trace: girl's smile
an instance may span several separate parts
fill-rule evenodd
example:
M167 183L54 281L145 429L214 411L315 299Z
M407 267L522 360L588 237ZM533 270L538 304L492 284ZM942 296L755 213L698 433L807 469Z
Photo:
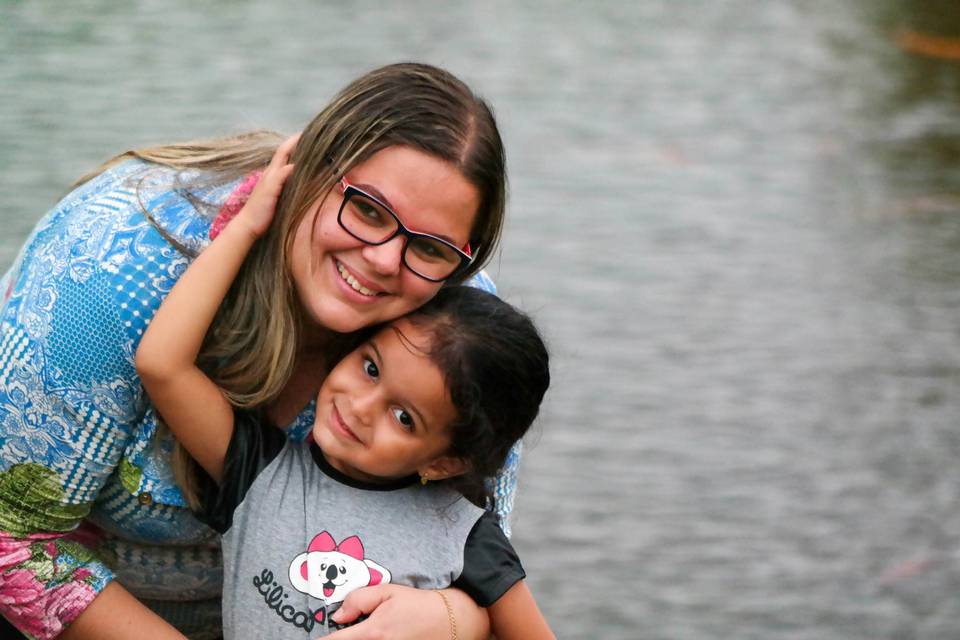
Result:
M364 444L347 425L342 418L334 403L331 408L332 413L331 418L332 431L336 434L338 434L348 441L354 441L361 444Z

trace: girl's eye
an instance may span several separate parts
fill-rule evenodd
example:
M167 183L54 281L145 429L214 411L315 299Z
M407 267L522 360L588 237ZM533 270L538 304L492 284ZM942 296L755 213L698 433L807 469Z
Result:
M414 425L414 419L408 412L401 408L398 407L391 410L396 421L408 431L413 431Z
M367 358L363 358L363 369L367 376L373 379L379 379L379 370L377 366L371 359Z

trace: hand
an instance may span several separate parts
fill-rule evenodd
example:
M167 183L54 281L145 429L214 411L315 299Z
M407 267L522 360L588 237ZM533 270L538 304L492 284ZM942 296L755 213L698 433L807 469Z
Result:
M352 621L363 614L369 614L369 618L355 625L329 635L330 640L370 640L374 639L405 640L449 640L451 636L450 621L443 600L433 590L422 590L400 585L387 584L358 589L347 596L342 605L331 617L340 624ZM489 626L485 611L476 606L466 594L457 590L444 590L453 607L458 636L462 640L476 640L488 638Z
M300 137L299 133L287 139L278 147L269 164L261 176L249 198L234 220L233 225L238 222L257 237L262 236L268 228L274 216L277 203L283 187L295 165L287 163Z

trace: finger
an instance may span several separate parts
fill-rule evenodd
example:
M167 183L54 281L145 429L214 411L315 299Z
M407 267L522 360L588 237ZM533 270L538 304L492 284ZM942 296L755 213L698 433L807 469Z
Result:
M259 193L274 200L278 198L286 182L292 173L295 165L291 164L287 164L280 167L272 167L263 173L262 177L258 182L251 197L251 201Z
M286 182L292 173L294 166L293 164L288 164L276 170L276 171L271 178L271 194L275 201L279 197Z
M271 160L271 165L276 166L281 166L287 163L300 138L301 134L298 133L290 137L280 144Z
M365 640L370 637L366 632L365 624L361 623L359 624L344 628L326 636L330 640Z
M343 602L341 606L332 616L334 620L339 623L351 622L361 615L370 613L389 598L389 592L381 585L366 587L351 592Z

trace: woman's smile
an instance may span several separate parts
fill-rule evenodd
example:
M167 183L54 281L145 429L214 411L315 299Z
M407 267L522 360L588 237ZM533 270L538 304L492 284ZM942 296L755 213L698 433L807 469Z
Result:
M342 281L348 285L355 291L363 296L370 298L387 295L387 292L372 282L353 272L339 260L334 259L335 264Z

